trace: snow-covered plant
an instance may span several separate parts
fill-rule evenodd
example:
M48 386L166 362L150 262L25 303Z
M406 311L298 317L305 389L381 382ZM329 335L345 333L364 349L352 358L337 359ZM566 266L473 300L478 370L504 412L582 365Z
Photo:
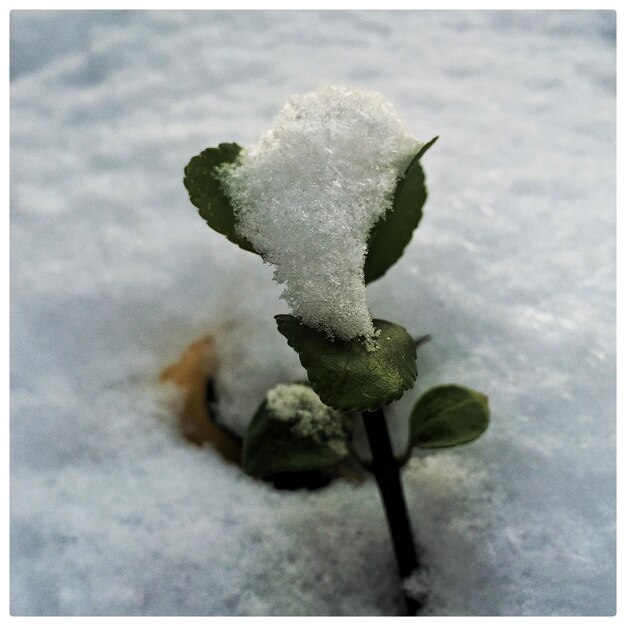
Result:
M424 144L412 138L386 98L369 91L329 85L290 99L258 143L244 150L235 143L223 143L192 158L185 170L185 184L191 200L209 226L245 250L255 253L274 266L274 280L285 287L282 294L293 314L275 315L278 329L299 356L309 381L282 384L269 391L251 422L244 441L243 466L248 473L259 476L331 467L353 453L352 425L361 413L372 451L372 461L366 465L375 473L385 505L402 576L408 576L417 563L397 469L409 459L413 447L432 448L455 446L478 438L488 425L487 396L459 385L441 385L426 392L417 402L410 417L410 435L404 455L394 459L382 409L413 386L417 376L416 341L402 326L372 317L368 306L366 285L382 276L401 256L421 218L427 194L421 159L437 138Z

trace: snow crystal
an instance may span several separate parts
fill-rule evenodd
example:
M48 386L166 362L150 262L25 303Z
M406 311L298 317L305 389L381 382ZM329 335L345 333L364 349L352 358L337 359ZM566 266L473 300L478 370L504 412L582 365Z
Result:
M341 423L341 417L339 413L323 404L319 397L312 388L304 384L295 383L291 384L279 384L267 393L267 405L277 419L293 422L292 430L296 435L320 442L328 442L339 446L345 451L344 432Z
M243 151L239 161L222 168L222 180L233 203L238 222L237 228L275 268L274 279L286 285L282 296L303 322L344 340L360 336L372 338L375 332L368 306L363 272L368 235L373 226L390 206L396 182L421 145L407 134L403 124L387 100L375 92L341 86L325 85L316 90L291 98L274 120L272 127L258 143Z

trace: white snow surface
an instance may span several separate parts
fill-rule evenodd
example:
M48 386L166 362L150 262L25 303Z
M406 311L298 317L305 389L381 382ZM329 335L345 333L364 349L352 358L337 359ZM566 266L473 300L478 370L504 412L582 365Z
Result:
M380 93L338 85L325 85L315 90L291 97L258 143L244 149L237 161L222 168L222 181L232 201L237 220L237 231L252 243L266 261L275 266L274 280L286 285L282 295L293 311L305 324L325 331L329 336L347 340L357 337L374 338L375 332L367 301L367 292L364 280L364 264L370 230L391 206L395 185L422 144L410 137L391 105Z
M429 581L428 615L611 615L615 609L615 13L611 12L11 12L11 611L15 615L393 615L402 612L401 589L376 486L339 480L316 492L280 492L225 463L210 449L199 449L181 440L172 425L176 391L158 384L158 373L199 336L224 328L220 384L224 419L243 429L266 392L275 383L303 379L297 357L276 330L273 314L286 312L268 266L206 227L187 198L181 172L192 155L226 140L251 145L289 96L332 82L378 91L392 102L414 137L442 136L424 159L429 196L421 224L401 261L367 290L372 315L402 324L414 335L430 333L433 340L419 349L417 386L387 412L399 447L415 397L433 385L456 382L488 393L493 417L489 431L473 445L415 456L402 474L408 505Z

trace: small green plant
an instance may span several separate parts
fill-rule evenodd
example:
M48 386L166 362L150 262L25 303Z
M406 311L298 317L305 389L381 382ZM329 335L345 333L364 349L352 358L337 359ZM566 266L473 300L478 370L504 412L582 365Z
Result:
M184 183L190 198L207 224L243 249L257 254L276 267L275 280L287 285L283 295L294 313L275 315L278 330L297 353L308 376L307 382L288 382L269 390L251 421L244 440L243 465L245 472L261 478L281 473L326 469L355 454L352 442L353 423L362 416L372 453L371 461L356 459L375 475L384 503L400 572L406 578L419 566L398 471L410 458L413 448L446 448L474 441L488 428L489 415L487 396L454 383L431 388L418 399L410 416L409 440L400 458L393 455L383 409L413 387L417 376L416 341L405 328L389 321L370 318L364 285L382 277L401 257L421 219L427 193L421 160L438 138L423 145L408 137L387 102L375 93L328 86L291 100L260 143L246 151L234 143L223 143L192 158L185 170Z

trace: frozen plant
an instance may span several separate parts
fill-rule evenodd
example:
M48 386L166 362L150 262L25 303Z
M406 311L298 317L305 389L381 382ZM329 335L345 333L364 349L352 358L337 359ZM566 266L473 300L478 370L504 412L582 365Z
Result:
M420 396L410 416L409 440L400 459L393 456L383 409L413 386L417 375L416 341L404 328L391 322L372 318L367 304L366 284L381 277L400 258L420 220L427 194L421 159L437 138L423 144L410 136L389 102L376 92L328 85L290 99L258 143L244 150L235 143L223 143L192 158L185 170L184 182L191 200L209 226L242 248L255 253L274 266L274 279L285 287L282 296L290 306L293 315L275 315L279 331L298 354L309 380L282 384L269 391L249 425L244 441L243 468L249 474L267 479L279 473L327 469L355 454L352 442L352 424L362 416L372 454L371 462L356 459L375 475L385 508L400 573L405 580L419 567L400 479L400 468L409 458L413 448L447 448L475 440L488 426L487 396L459 385L441 385ZM417 610L421 601L413 601L410 611Z

